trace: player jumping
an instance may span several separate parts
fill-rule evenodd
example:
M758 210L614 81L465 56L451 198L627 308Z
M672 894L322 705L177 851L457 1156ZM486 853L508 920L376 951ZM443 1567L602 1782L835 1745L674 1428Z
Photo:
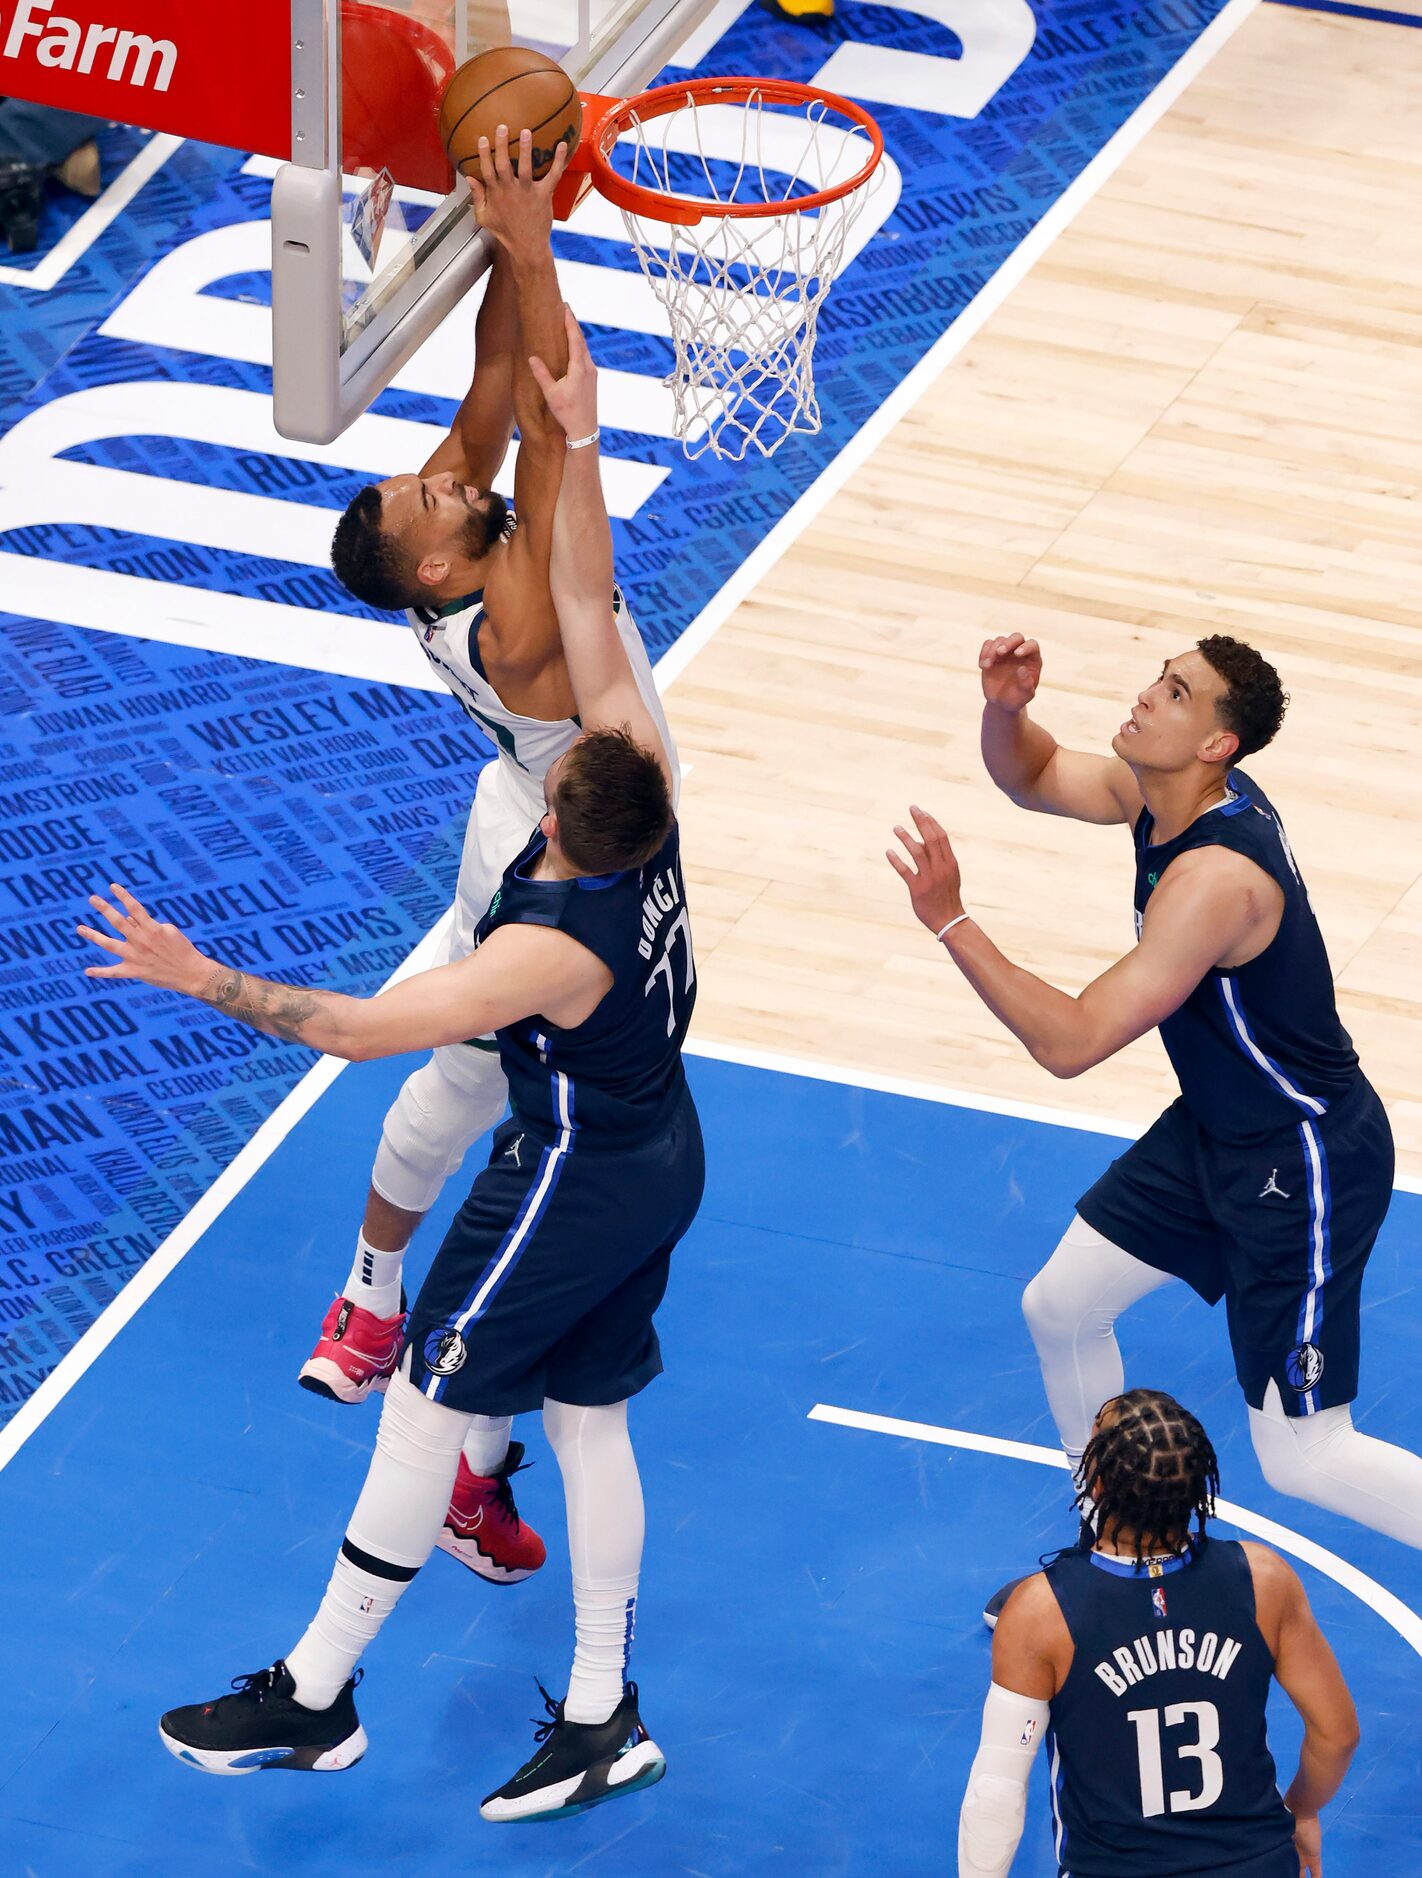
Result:
M568 444L527 368L532 353L561 375L567 360L563 310L551 249L552 195L566 160L561 147L545 179L535 183L526 143L515 173L503 128L480 152L481 177L469 179L479 219L497 246L478 320L474 378L448 436L418 475L400 475L361 490L340 521L332 548L334 570L353 595L379 608L403 610L434 670L498 749L479 777L464 844L446 959L464 957L503 872L542 814L545 774L577 737L576 706L549 583L550 538ZM440 1049L406 1081L384 1121L352 1270L327 1313L319 1341L300 1374L303 1385L342 1402L360 1402L392 1374L404 1327L401 1267L412 1234L471 1145L503 1117L509 1090L491 1039L475 1037ZM523 1457L505 1416L472 1423L440 1545L485 1577L506 1582L524 1578L544 1560L543 1541L517 1516L508 1479ZM676 759L642 642L619 593L613 588L618 626L645 709L655 724L676 785ZM512 517L492 486L517 420L520 436Z
M1198 1421L1167 1394L1140 1388L1106 1403L1096 1418L1081 1466L1097 1534L1092 1548L1067 1551L1018 1586L1004 1608L993 1639L992 1680L959 1825L958 1878L1006 1878L1022 1833L1029 1771L1044 1734L1049 1744L1056 1868L1077 1878L1156 1872L1195 1878L1227 1873L1244 1878L1322 1878L1320 1813L1338 1790L1359 1738L1355 1710L1332 1651L1317 1626L1298 1576L1266 1546L1206 1537L1218 1482L1214 1451ZM1266 1701L1276 1678L1305 1722L1298 1772L1281 1801L1266 1735Z
M1422 1458L1355 1430L1349 1407L1358 1390L1361 1277L1390 1202L1394 1151L1387 1117L1339 1020L1325 945L1281 824L1265 795L1236 765L1273 739L1288 703L1274 669L1251 647L1217 636L1172 659L1142 692L1104 758L1065 749L1027 714L1042 673L1039 647L1016 634L982 646L983 754L991 778L1021 807L1133 830L1138 945L1075 998L1009 962L963 907L958 863L938 822L914 808L917 837L897 827L909 860L889 852L919 918L939 938L985 1004L1054 1075L1075 1077L1158 1025L1182 1094L1089 1190L1052 1258L1030 1283L1022 1302L1068 1462L1079 1469L1096 1405L1121 1393L1124 1375L1113 1325L1120 1311L1172 1278L1183 1278L1211 1305L1224 1296L1235 1363L1262 1472L1276 1489L1422 1547Z
M218 965L116 887L117 906L94 896L114 935L79 929L119 961L91 975L139 978L207 1002L254 1027L358 1061L495 1032L513 1109L438 1253L412 1312L399 1369L389 1382L373 1461L317 1616L284 1661L239 1681L233 1694L164 1715L161 1738L176 1756L206 1771L337 1770L358 1760L368 1745L353 1703L355 1665L435 1546L469 1430L540 1406L566 1489L577 1641L567 1698L549 1706L534 1756L482 1805L494 1821L557 1817L653 1783L666 1764L640 1722L636 1686L626 1681L643 1540L642 1492L627 1429L627 1404L662 1368L652 1318L666 1288L671 1252L696 1215L704 1178L700 1129L680 1060L696 984L667 749L634 673L611 604L613 554L593 443L570 454L552 536L552 585L583 734L546 770L544 815L504 873L466 956L364 1000L268 983ZM597 436L595 372L570 314L571 366L558 382L539 368L570 447Z

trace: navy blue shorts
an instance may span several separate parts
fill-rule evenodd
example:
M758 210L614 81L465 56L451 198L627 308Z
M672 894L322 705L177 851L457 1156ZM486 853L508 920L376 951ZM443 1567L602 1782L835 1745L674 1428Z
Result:
M1246 1146L1222 1142L1202 1129L1180 1099L1078 1201L1078 1212L1089 1225L1135 1257L1190 1284L1211 1305L1224 1296L1237 1378L1251 1407L1262 1408L1268 1381L1276 1381L1286 1415L1301 1416L1354 1400L1358 1388L1361 1281L1391 1199L1394 1159L1391 1129L1381 1102L1369 1084L1363 1078L1324 1113Z
M447 1233L411 1312L406 1334L410 1380L430 1398L462 1411L492 1416L526 1413L550 1398L574 1405L599 1406L620 1402L644 1388L663 1368L653 1317L666 1289L671 1251L694 1219L705 1182L700 1124L688 1090L664 1130L641 1146L617 1150L581 1145L575 1132L569 1150L530 1132L516 1115L500 1125L493 1138L491 1157Z

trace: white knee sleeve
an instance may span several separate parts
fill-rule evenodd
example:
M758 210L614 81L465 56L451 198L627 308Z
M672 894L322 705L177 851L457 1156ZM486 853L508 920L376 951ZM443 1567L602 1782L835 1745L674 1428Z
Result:
M464 1044L437 1049L427 1063L408 1078L387 1114L372 1174L372 1186L383 1199L402 1210L421 1214L429 1210L447 1178L458 1169L468 1148L502 1118L507 1104L507 1083L494 1053Z
M1095 1415L1104 1402L1123 1392L1123 1366L1113 1329L1117 1316L1131 1303L1169 1281L1168 1275L1137 1260L1075 1215L1049 1261L1028 1284L1022 1298L1023 1311L1040 1359L1047 1397L1067 1456L1075 1468L1085 1447Z
M1350 1405L1340 1405L1309 1416L1287 1417L1276 1382L1269 1382L1263 1410L1249 1409L1251 1436L1265 1478L1275 1490L1352 1519L1412 1546L1422 1548L1422 1457L1359 1432L1353 1425Z

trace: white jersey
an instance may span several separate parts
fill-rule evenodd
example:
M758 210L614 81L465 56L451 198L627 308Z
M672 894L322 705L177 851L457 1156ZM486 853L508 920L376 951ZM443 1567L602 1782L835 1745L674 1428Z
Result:
M480 775L466 834L457 889L452 957L462 956L472 945L473 931L500 882L504 868L518 855L544 811L543 782L548 768L582 733L576 718L548 720L522 716L505 706L484 672L477 636L485 615L482 591L438 607L408 609L406 616L426 657L470 718L475 721L495 745L497 757ZM614 613L637 687L663 741L671 770L674 802L679 795L679 765L644 644L618 587L613 589Z

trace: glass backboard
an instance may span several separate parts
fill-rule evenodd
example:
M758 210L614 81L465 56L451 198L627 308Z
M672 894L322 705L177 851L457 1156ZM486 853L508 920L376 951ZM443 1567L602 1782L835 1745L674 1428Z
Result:
M306 442L329 443L368 406L490 263L487 243L475 225L466 187L447 168L435 124L439 96L454 67L484 48L525 44L558 59L582 90L615 96L643 89L718 0L292 0L293 160L279 171L273 187L273 338L275 423L281 434Z

